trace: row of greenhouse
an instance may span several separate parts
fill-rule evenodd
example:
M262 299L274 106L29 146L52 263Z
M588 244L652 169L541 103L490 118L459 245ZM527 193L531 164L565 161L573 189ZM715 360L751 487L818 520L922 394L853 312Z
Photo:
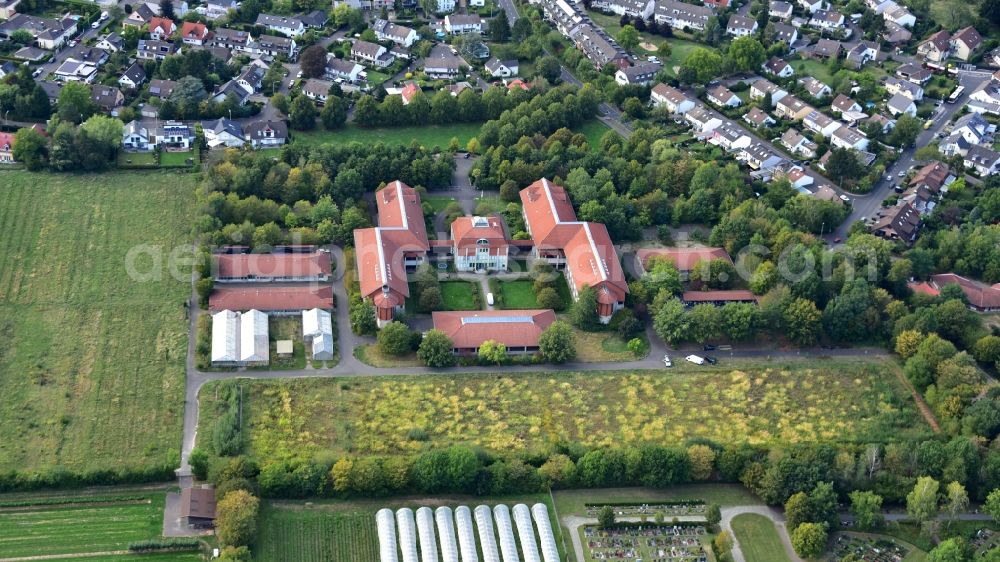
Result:
M498 504L491 509L486 505L480 505L473 510L463 505L453 510L445 505L434 510L428 507L420 507L415 512L409 508L401 508L394 512L386 507L376 513L381 562L480 562L479 551L482 551L482 562L560 562L546 504L538 503L530 508L524 504L517 504L510 510L506 504Z

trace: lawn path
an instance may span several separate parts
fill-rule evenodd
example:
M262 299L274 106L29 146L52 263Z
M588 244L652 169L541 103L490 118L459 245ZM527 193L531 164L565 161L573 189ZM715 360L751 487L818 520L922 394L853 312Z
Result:
M894 362L889 362L890 366L897 378L910 393L914 400L917 408L924 417L935 433L940 434L941 429L932 411L928 405L924 400L923 396L916 390L900 368Z

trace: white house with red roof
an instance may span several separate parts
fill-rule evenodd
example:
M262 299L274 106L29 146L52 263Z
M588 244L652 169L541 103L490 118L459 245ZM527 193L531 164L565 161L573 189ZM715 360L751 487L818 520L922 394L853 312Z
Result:
M602 323L608 323L613 313L623 307L628 288L620 262L605 225L597 223L579 221L565 189L543 177L520 192L526 226L533 239L533 253L536 258L545 260L564 271L574 300L579 297L579 291L587 287L593 288L597 295L598 317Z
M506 271L508 267L508 259L510 251L510 244L503 221L497 216L484 217L480 216L463 216L458 218L451 224L452 246L456 270L461 271Z
M371 299L376 309L377 323L380 328L394 319L395 314L403 311L405 300L409 293L407 278L407 269L417 267L425 261L429 246L419 193L411 187L398 180L391 183L375 194L378 211L378 227L354 230L357 273L362 297Z

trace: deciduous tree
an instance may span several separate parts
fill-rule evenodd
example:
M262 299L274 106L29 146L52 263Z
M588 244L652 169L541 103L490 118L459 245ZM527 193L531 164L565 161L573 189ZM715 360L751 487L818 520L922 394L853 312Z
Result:
M557 321L552 324L543 332L539 338L539 353L544 360L554 363L563 363L572 359L576 356L575 339L572 329L569 324L562 321Z
M234 490L218 501L215 523L216 534L222 546L248 546L254 542L256 536L259 499L245 490Z
M429 367L440 368L448 367L455 364L456 359L453 351L454 345L450 338L443 332L439 330L430 330L425 335L417 351L417 357Z

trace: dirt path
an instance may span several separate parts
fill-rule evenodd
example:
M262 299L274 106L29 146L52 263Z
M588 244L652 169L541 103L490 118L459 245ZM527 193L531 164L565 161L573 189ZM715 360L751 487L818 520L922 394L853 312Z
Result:
M901 368L890 360L888 363L895 374L898 380L902 383L905 388L909 390L919 410L934 432L938 434L941 433L941 429L932 411L921 395L910 382Z

